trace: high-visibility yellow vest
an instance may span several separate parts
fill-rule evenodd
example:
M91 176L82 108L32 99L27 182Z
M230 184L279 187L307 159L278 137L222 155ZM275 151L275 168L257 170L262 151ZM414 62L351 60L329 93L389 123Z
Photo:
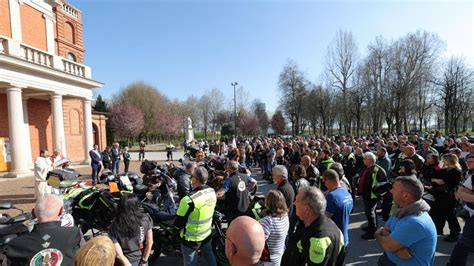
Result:
M180 216L185 216L191 206L194 205L193 211L189 214L186 225L180 232L180 236L187 241L192 241L196 242L205 240L211 233L212 221L213 215L217 200L215 191L211 188L205 188L207 189L200 190L195 193L186 196L181 199L177 213Z
M330 169L330 168L334 162L332 158L329 158L329 159L321 161L321 163L325 165L326 169L326 170ZM320 179L323 179L323 173L320 173Z
M328 159L320 162L326 166L326 170L329 169L330 169L330 168L334 162L332 158L330 158Z
M376 194L373 192L373 188L377 185L378 181L377 178L377 174L379 170L377 166L375 165L374 164L374 168L373 168L371 176L372 176L372 184L371 199L376 199L378 198Z
M354 159L355 161L355 157L354 153L350 153L348 156L349 159Z

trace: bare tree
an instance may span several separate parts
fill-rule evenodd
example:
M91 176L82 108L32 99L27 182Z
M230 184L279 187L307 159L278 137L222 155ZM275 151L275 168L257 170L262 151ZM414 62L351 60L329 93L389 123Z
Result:
M353 82L354 86L350 91L349 104L351 108L349 110L351 116L355 119L356 131L356 136L360 136L361 133L363 114L366 108L366 104L367 98L365 95L363 87L364 87L363 79L364 77L364 70L362 65L359 65L356 72L353 76Z
M391 67L391 62L389 59L389 55L390 51L389 46L383 38L379 36L368 47L368 54L363 64L361 71L362 78L361 82L363 91L367 98L368 106L368 113L370 116L372 132L379 132L381 131L384 118L390 128L391 123L388 121L392 120L393 108L393 100L389 82L389 78Z
M292 124L292 135L299 135L300 126L299 124L300 122L303 106L304 97L306 96L307 92L306 88L309 83L304 76L304 75L299 69L297 65L293 61L288 61L283 70L280 74L279 79L279 89L281 94L280 103L286 115L290 120Z
M182 115L186 118L189 117L192 119L193 123L193 127L196 127L201 124L201 116L199 111L198 113L200 103L200 99L194 95L190 95L183 103L183 111Z
M317 100L313 102L313 110L319 114L320 120L321 130L323 135L328 135L334 121L335 113L332 109L333 109L333 102L334 100L329 90L324 88L321 86L315 86L312 91L314 92L315 100Z
M320 100L318 97L318 93L315 86L313 86L305 98L303 107L303 114L302 114L304 118L308 123L311 130L312 130L312 134L316 134L318 123L320 119L320 114L318 110L319 100Z
M351 133L350 120L350 115L348 103L348 92L352 85L350 82L355 70L358 57L358 49L354 39L352 33L339 30L333 42L329 47L327 56L326 69L328 77L330 80L330 86L341 91L342 95L342 107L341 121L346 133Z
M209 125L210 117L210 111L212 102L212 98L208 95L204 94L206 95L202 95L199 101L199 106L198 108L202 123L203 130L204 134L204 139L207 139L207 133Z
M225 96L224 95L220 89L215 88L208 92L206 93L211 100L209 104L209 122L211 123L212 137L214 140L214 135L218 127L217 122L217 117L221 111L222 111L225 100Z
M444 118L446 131L448 131L457 134L461 120L465 115L465 113L472 113L472 104L474 76L473 70L468 68L463 58L452 57L445 65L442 79L436 82L441 85L440 94L443 103L442 108L444 112Z
M394 112L396 131L401 133L403 125L404 131L408 131L408 124L409 100L415 96L414 93L417 87L422 85L425 81L430 79L437 60L440 53L444 46L443 42L439 39L437 35L422 31L418 31L415 33L410 33L393 44L391 59L393 63L391 86L396 95L396 100Z

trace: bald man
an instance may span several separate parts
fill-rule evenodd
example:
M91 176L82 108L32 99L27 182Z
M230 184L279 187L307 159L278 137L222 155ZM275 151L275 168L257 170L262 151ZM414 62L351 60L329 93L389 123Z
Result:
M253 265L258 263L265 245L265 235L262 226L255 220L247 216L240 216L231 223L227 230L227 235L225 245L225 252L230 264L242 266L249 265Z
M56 195L47 195L39 198L33 210L34 216L38 219L38 223L31 232L20 236L10 242L7 248L6 253L7 258L12 265L40 265L74 265L74 256L75 252L83 242L82 235L78 227L61 227L60 218L64 211L63 201Z

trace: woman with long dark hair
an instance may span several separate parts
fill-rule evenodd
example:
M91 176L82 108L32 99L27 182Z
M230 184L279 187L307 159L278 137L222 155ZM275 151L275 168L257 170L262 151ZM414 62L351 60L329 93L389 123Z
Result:
M126 194L123 194L116 211L116 215L114 220L109 228L108 234L114 243L117 254L116 266L118 261L122 265L131 265L135 266L142 265L147 265L147 261L150 254L153 243L152 222L148 215L140 211L139 206L139 201L135 194L124 193Z

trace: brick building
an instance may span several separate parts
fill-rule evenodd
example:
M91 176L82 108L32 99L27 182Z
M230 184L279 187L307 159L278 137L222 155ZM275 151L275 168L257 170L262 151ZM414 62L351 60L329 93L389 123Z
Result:
M84 55L81 12L62 0L0 0L0 139L3 145L0 150L0 160L9 161L8 175L13 177L31 174L34 159L39 155L40 149L52 150L57 148L73 162L89 163L88 152L96 142L103 149L105 145L105 115L98 113L92 114L91 103L94 89L103 85L92 79L90 67L84 65Z

